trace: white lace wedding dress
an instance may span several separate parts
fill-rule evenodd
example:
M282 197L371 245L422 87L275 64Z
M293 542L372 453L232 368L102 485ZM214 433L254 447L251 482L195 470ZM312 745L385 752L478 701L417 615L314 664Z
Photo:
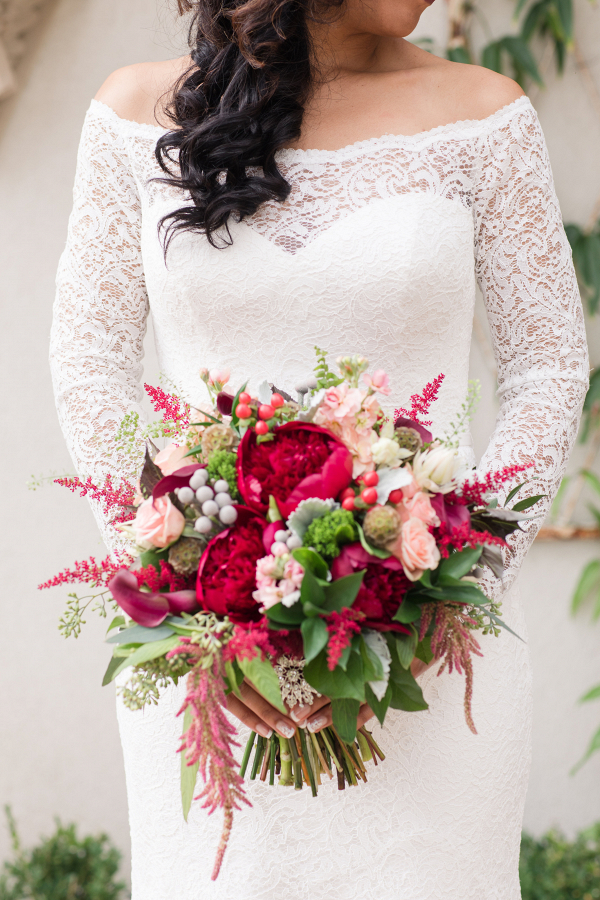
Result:
M462 122L410 137L384 135L337 151L283 151L277 157L294 190L286 204L269 203L250 219L231 226L233 246L214 250L202 236L187 234L175 238L165 263L156 225L183 198L150 178L160 174L152 152L162 129L123 120L101 103L93 102L84 126L67 247L60 264L52 343L52 365L60 420L80 475L98 477L121 466L118 452L100 462L99 446L109 444L125 412L140 409L143 340L148 312L152 311L161 370L193 401L203 401L199 367L230 366L238 384L249 375L254 387L265 377L286 389L311 372L315 343L331 353L360 352L389 373L398 406L442 371L446 379L432 413L436 431L443 429L465 398L476 280L484 293L499 371L500 413L480 470L533 460L539 477L533 492L554 496L575 437L588 373L582 310L541 130L529 100L522 98L483 121ZM252 807L236 815L230 847L218 883L208 880L222 823L194 806L187 825L180 812L178 747L182 690L166 692L159 706L133 713L118 704L131 818L133 900L517 900L519 839L530 757L531 684L527 645L507 634L483 639L484 658L475 661L474 735L465 727L462 678L428 672L421 681L430 710L416 714L390 711L385 728L374 730L388 759L369 771L369 784L339 793L334 783L323 786L316 800L308 792L250 784ZM517 539L503 599L505 620L525 638L525 628L517 590L510 586L538 524Z

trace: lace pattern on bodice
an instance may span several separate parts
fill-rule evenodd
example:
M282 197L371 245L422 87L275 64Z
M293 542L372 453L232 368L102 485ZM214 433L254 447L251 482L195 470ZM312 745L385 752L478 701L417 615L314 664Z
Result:
M295 255L339 221L372 204L413 193L456 203L472 217L474 230L473 265L485 300L498 368L500 408L495 430L480 465L481 472L514 463L533 462L537 479L530 492L547 494L546 509L558 488L577 430L589 372L581 304L540 125L529 101L524 97L485 120L459 123L411 137L384 136L335 151L281 151L278 162L294 188L286 203L267 203L244 224L286 252ZM160 174L152 151L161 129L120 120L113 111L94 100L87 117L81 144L67 245L60 264L52 339L51 361L60 420L79 474L97 479L124 466L117 449L103 455L125 412L141 411L140 372L148 304L141 247L142 219L156 205L167 208L185 201L174 189L150 180ZM260 337L264 359L275 359L297 340L292 322ZM539 519L513 540L512 573L516 571L539 526ZM218 316L220 310L208 308L205 316ZM329 333L323 333L320 341L327 348ZM107 537L111 533L95 510ZM427 381L438 372L426 372ZM370 323L360 322L363 333Z

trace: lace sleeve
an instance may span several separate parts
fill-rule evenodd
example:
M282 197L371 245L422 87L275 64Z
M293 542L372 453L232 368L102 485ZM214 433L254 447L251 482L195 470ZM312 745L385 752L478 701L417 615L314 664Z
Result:
M140 249L140 204L124 141L115 122L89 112L85 122L79 150L74 193L74 204L69 223L67 243L59 264L51 341L50 362L59 420L78 475L85 480L89 475L95 484L102 484L107 474L133 477L138 463L115 449L114 437L126 413L135 412L141 415L141 365L148 307ZM107 543L114 546L119 540L97 503L92 503L95 516Z
M548 497L537 506L546 514L560 484L577 432L588 381L588 360L583 313L570 249L564 230L543 135L533 108L524 116L513 117L505 127L486 137L479 154L482 164L475 200L476 250L476 275L484 296L498 370L498 389L500 407L493 435L479 466L479 472L494 471L506 465L532 462L536 480L523 489L518 498L544 493ZM543 520L536 518L508 540L513 550L504 582L505 587L513 580Z

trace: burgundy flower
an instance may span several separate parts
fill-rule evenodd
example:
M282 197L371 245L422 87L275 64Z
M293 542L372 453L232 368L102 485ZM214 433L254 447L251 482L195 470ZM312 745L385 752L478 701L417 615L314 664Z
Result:
M194 613L198 608L198 602L194 591L184 590L171 593L143 592L138 588L138 581L135 574L125 569L120 569L107 584L116 603L138 624L147 627L155 627L161 624L170 613L176 615L182 612Z
M370 554L358 542L344 546L339 556L332 563L332 575L334 580L349 575L356 571L366 570L364 579L352 608L354 612L363 612L366 618L361 621L361 626L380 631L395 631L403 633L411 633L402 623L394 622L393 618L401 604L407 591L411 586L411 582L407 579L400 561L393 556L386 559L381 559Z
M217 408L221 415L230 416L232 415L234 396L224 391L220 391L217 396L216 401Z
M253 597L253 592L256 588L256 561L265 556L263 533L267 522L247 507L237 506L238 516L235 526L225 530L210 541L200 561L197 582L197 596L201 609L213 612L221 616L228 615L234 623L245 623L260 620L259 605Z
M403 427L412 429L418 432L424 443L430 443L432 440L432 433L420 423L412 419L400 416L395 419L394 424L395 428Z
M470 514L468 509L464 503L453 491L445 495L441 493L437 493L430 498L432 506L439 519L441 524L444 524L449 532L451 532L466 525L470 525Z
M290 422L275 428L273 441L258 443L253 429L246 432L238 450L238 485L245 502L252 508L262 513L267 512L270 495L274 496L284 520L291 514L302 500L313 497L322 499L335 498L349 485L352 478L352 458L346 446L328 430L309 423Z

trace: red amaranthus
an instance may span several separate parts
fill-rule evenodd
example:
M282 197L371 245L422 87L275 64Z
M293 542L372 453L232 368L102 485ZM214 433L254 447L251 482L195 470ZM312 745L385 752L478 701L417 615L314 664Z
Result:
M364 613L358 613L346 606L341 612L332 612L327 618L327 626L330 637L327 653L328 669L332 672L336 667L344 650L351 642L353 634L359 634L361 629L356 619L364 619Z
M483 479L475 476L470 480L464 483L461 490L461 495L464 501L475 506L485 506L486 502L485 498L486 494L496 492L503 485L525 471L533 465L533 463L517 464L510 466L506 466L495 472L488 472Z
M234 809L241 809L241 803L251 805L244 792L243 781L231 749L240 744L233 738L237 731L224 714L225 701L223 663L219 654L202 648L183 636L179 645L167 654L167 659L184 654L193 667L187 679L187 693L179 715L189 710L191 714L191 725L183 737L180 752L185 752L188 766L197 763L205 786L195 799L204 801L202 807L212 814L218 807L224 811L224 825L212 875L212 881L218 877L232 826Z
M93 500L101 504L104 515L107 516L112 510L119 510L111 520L112 525L133 519L133 513L129 510L124 508L132 505L135 497L135 488L127 479L121 478L118 484L114 485L112 475L105 476L103 485L99 486L94 483L89 475L84 483L78 476L55 479L55 483L65 487L73 493L78 491L81 497L89 496Z
M191 408L187 403L174 395L167 393L160 388L149 385L145 383L144 387L151 401L155 411L162 413L163 423L174 423L179 428L186 428L190 422Z
M37 589L41 590L65 584L82 583L88 584L93 587L106 586L119 569L129 567L134 560L132 556L122 551L115 551L111 556L107 556L98 563L93 556L87 560L75 562L73 568L67 568L46 582L39 585Z

